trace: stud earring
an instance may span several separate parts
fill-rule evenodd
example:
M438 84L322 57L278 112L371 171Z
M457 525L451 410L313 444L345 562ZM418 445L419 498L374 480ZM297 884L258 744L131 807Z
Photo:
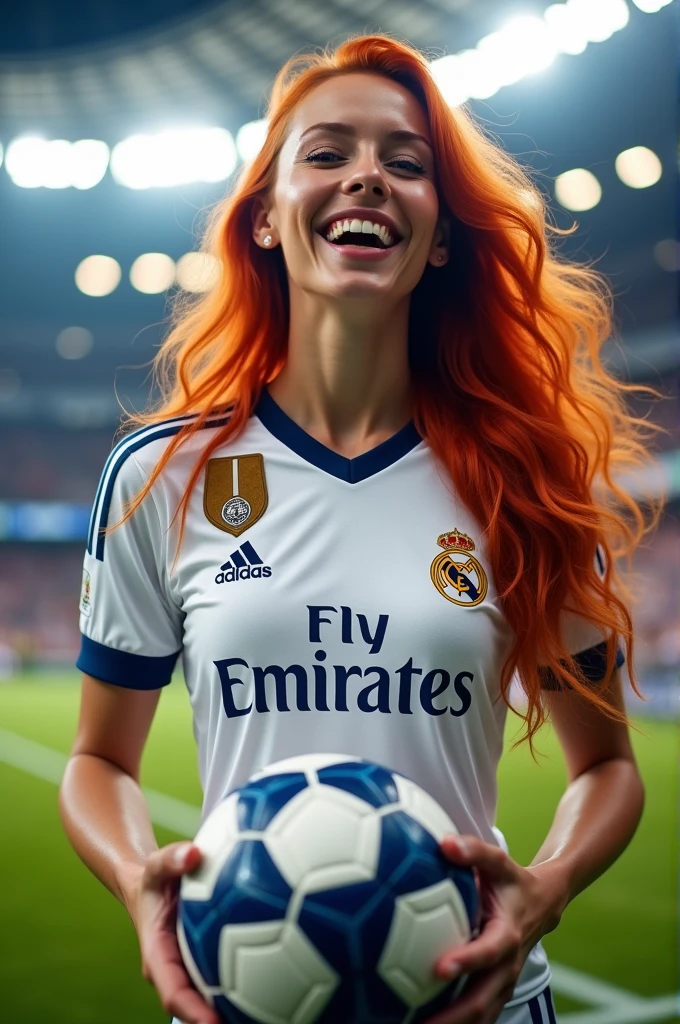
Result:
M439 254L438 259L440 262L442 261L444 257L441 254L440 256Z
M270 235L266 235L263 240L264 245L268 246L271 242L272 240Z

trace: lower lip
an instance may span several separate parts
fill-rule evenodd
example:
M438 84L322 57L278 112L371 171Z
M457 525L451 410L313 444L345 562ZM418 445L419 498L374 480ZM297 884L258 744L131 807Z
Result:
M398 248L402 240L386 249L373 248L356 245L335 245L327 241L322 234L318 236L334 251L348 258L363 261L379 261L385 259Z

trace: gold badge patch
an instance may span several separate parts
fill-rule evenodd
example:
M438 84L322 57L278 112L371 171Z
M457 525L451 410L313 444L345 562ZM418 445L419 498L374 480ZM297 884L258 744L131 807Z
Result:
M438 591L448 600L460 606L469 607L482 603L487 593L488 583L486 573L478 560L470 554L476 547L471 538L455 529L439 536L436 542L445 550L435 557L431 565L431 579Z
M263 456L258 453L232 457L210 459L207 463L204 496L204 512L209 521L218 528L235 536L239 536L259 519L267 508L268 499Z

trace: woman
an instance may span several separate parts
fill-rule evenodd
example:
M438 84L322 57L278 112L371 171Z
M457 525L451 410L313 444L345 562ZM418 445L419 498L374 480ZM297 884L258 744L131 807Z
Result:
M614 545L632 551L646 530L640 508L610 477L644 460L643 425L626 414L623 385L604 371L597 355L611 328L609 292L598 274L560 259L547 244L543 196L517 164L485 138L464 109L448 110L419 52L386 36L345 41L335 52L290 60L275 82L266 143L213 218L205 247L222 261L221 279L209 294L179 311L158 358L165 398L112 450L92 512L81 609L83 692L80 725L61 791L62 819L77 853L129 910L140 940L144 975L155 984L165 1009L189 1024L219 1024L182 968L174 930L178 878L197 865L201 853L188 842L157 849L138 779L141 754L160 694L181 651L193 708L206 815L225 792L268 763L301 752L366 755L412 777L444 804L462 835L441 844L447 857L478 869L486 922L478 939L441 957L440 976L471 975L463 997L436 1017L438 1024L531 1024L555 1021L542 936L556 927L566 905L620 855L635 832L643 808L643 788L629 741L619 668L633 654L632 618L615 590ZM513 862L495 826L496 780L511 680L516 675L526 694L528 742L549 714L564 750L569 782L546 840L528 868Z

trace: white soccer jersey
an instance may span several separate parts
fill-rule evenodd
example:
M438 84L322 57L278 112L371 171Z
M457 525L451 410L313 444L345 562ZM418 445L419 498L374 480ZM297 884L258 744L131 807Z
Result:
M479 522L469 513L412 423L371 451L350 460L325 447L293 422L265 391L241 434L215 450L190 498L183 544L172 574L180 521L169 527L201 448L224 419L202 429L174 456L142 505L124 525L106 537L98 531L121 517L121 503L138 492L186 416L135 431L115 446L104 469L92 512L80 609L82 645L77 668L105 682L132 688L158 688L168 683L180 651L192 705L206 815L227 792L270 763L301 753L345 753L375 760L415 780L442 804L460 831L506 846L495 826L498 769L507 708L499 695L500 670L512 638L496 593ZM604 672L600 655L601 634L582 619L564 616L564 633L569 653L588 651L584 661ZM549 983L549 968L540 942L528 957L511 1004L531 999Z

